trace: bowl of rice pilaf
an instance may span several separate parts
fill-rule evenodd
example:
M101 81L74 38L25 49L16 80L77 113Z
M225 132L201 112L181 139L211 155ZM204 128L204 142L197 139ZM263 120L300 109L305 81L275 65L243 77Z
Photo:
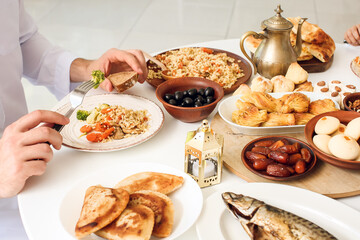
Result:
M189 47L187 48L183 48L167 51L154 56L167 67L172 77L198 77L207 79L215 82L222 86L225 94L231 93L237 89L240 84L245 82L251 77L251 66L246 60L235 54L222 50L200 47ZM161 75L161 69L155 64L149 60L147 63L149 71L147 82L154 87L157 87L165 81Z

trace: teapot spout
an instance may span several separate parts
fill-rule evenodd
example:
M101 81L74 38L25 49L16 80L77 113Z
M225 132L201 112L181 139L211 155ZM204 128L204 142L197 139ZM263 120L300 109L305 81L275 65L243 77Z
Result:
M302 43L301 32L302 24L308 19L306 18L301 18L298 23L297 31L296 42L295 49L294 49L296 53L297 57L299 57L301 53L302 49Z

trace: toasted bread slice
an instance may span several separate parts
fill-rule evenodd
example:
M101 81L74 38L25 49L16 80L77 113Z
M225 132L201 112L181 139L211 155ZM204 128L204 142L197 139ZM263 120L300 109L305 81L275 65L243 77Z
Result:
M121 72L109 75L107 78L110 80L113 86L118 92L122 92L134 86L138 79L138 75L136 72L132 71L127 71L129 72Z
M99 185L100 186L92 186L87 189L84 200L80 216L75 228L75 234L77 238L81 238L92 233L97 231L110 223L119 216L126 207L128 203L129 199L129 193L125 190L119 189L115 189L103 187Z
M130 194L140 190L151 190L163 193L164 194L168 194L181 187L184 181L183 177L170 174L161 173L153 172L142 172L135 174L128 177L119 182L114 188L121 188L129 192Z
M172 229L174 222L174 209L173 204L170 198L164 194L158 192L147 190L143 190L130 194L130 198L128 206L143 205L147 206L147 207L151 208L155 215L155 221L153 230L152 235L159 237L166 237L170 235L172 231Z
M121 214L117 219L110 224L96 232L95 234L101 237L112 240L146 240L150 239L154 225L154 212L150 208L143 205L135 205L133 206L128 206Z

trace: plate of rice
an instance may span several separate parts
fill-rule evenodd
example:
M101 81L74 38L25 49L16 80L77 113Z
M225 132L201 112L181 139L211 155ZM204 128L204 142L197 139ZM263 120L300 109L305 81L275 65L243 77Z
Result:
M160 61L169 69L173 77L202 77L216 82L224 88L224 93L227 94L234 92L242 83L244 83L250 79L252 71L250 64L243 58L233 53L222 50L202 47L186 47L188 48L183 48L171 50L158 54L155 57ZM155 88L165 81L161 76L161 69L155 64L149 60L147 64L149 71L148 77L146 80L149 84Z
M132 147L144 142L156 135L163 125L164 119L164 114L158 105L147 99L139 96L124 94L102 94L98 95L86 96L82 104L76 109L70 118L70 123L64 127L61 133L63 137L63 145L72 148L83 151L96 152L104 152L120 150ZM64 114L70 106L68 102L56 111ZM88 115L79 115L80 112Z

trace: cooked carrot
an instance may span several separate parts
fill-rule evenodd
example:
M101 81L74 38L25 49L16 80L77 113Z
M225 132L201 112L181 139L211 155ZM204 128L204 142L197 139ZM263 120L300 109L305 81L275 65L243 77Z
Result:
M81 127L80 130L82 133L89 133L93 130L91 126L87 125L85 125Z
M111 112L113 109L111 108L105 108L101 110L101 113L104 114Z
M96 131L103 132L108 128L107 125L108 124L100 123L96 123L94 131L95 130Z
M206 53L211 54L213 53L213 50L206 48L202 47L204 48L201 48L202 51Z
M114 127L107 129L101 136L102 139L105 139L111 135L114 130Z
M99 142L103 139L100 133L91 133L86 136L86 137L88 141L93 142Z
M107 115L106 120L110 120L108 121L112 120L112 117L110 116L108 116Z

